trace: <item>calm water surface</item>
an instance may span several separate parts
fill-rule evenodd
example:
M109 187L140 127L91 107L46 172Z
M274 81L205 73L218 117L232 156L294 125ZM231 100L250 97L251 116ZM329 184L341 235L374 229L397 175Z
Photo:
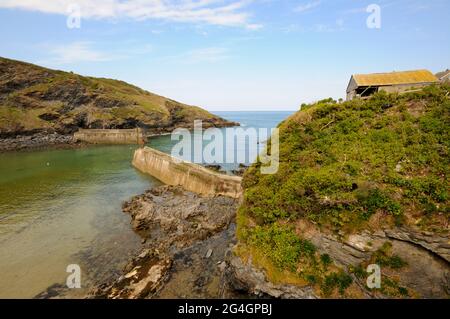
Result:
M70 264L79 264L82 270L82 289L63 289L63 297L79 297L84 295L94 284L118 275L130 256L137 251L140 245L140 239L132 230L129 224L131 218L120 210L122 202L161 183L152 177L141 174L130 165L135 146L94 146L82 149L64 150L51 150L0 154L0 298L32 298L53 285L64 285L67 276L66 267ZM291 113L289 112L214 112L222 117L239 122L245 127L274 127ZM170 140L170 135L151 139L149 145L169 153L174 142Z

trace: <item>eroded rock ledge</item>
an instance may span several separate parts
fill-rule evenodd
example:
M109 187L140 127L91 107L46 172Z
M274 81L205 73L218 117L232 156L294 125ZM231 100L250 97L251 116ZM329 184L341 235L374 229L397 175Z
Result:
M251 258L245 261L233 253L237 241L235 237L235 216L240 200L222 196L212 197L204 197L184 190L180 187L162 186L135 197L123 205L124 211L132 216L132 226L142 237L144 242L142 252L130 261L124 270L124 275L114 282L102 285L93 291L91 297L102 298L222 298L244 297L267 298L321 298L320 292L311 285L300 286L285 284L275 284L269 281L264 271L253 265ZM299 223L298 230L305 239L309 239L316 247L319 253L329 255L335 265L347 271L370 260L374 253L387 242L391 245L392 252L408 264L399 271L387 273L414 293L409 297L432 298L447 298L450 291L449 244L447 236L422 232L418 230L404 227L382 229L376 232L363 231L349 236L341 236L320 231L315 225ZM365 280L352 275L354 282L361 292L358 296L362 298L382 298L390 296L372 292L365 287Z
M144 243L142 252L126 266L124 274L115 282L102 285L92 292L92 297L105 298L179 298L183 297L194 298L224 296L223 274L226 266L225 255L233 244L235 231L234 222L235 213L238 205L238 200L223 196L211 197L203 197L175 186L162 186L148 191L144 194L135 197L123 205L123 210L132 216L132 226L143 238Z
M349 270L360 266L374 262L373 257L384 245L389 244L391 254L400 258L406 265L398 269L391 269L386 265L381 266L382 278L395 278L399 285L408 289L411 294L404 297L423 298L448 298L450 294L450 271L449 256L450 250L449 237L444 234L436 234L406 227L385 228L375 232L363 231L359 233L346 236L342 236L321 231L314 225L304 221L297 224L297 231L302 234L302 237L311 241L317 249L320 254L329 254L334 264L350 274L358 291L358 298L391 298L392 296L379 291L372 291L366 287L365 278L359 278ZM266 278L264 271L256 268L252 263L251 258L245 262L240 257L230 256L229 262L228 276L232 285L236 289L245 290L253 294L260 296L268 295L277 298L317 298L321 295L309 285L300 286L276 284L270 283Z

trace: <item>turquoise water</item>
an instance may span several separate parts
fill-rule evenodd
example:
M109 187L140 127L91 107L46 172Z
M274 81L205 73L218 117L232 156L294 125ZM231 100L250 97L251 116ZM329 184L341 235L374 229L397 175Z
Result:
M121 211L122 202L161 183L152 177L141 174L130 165L135 146L93 146L87 148L67 150L49 150L0 154L0 298L32 298L54 284L64 285L67 277L66 268L68 264L79 264L82 271L82 289L63 289L63 297L80 297L97 282L103 281L119 274L126 261L140 247L140 239L131 229L129 216ZM215 112L220 116L240 123L245 127L274 127L281 121L288 116L289 112ZM149 145L169 153L174 142L169 136L151 138Z

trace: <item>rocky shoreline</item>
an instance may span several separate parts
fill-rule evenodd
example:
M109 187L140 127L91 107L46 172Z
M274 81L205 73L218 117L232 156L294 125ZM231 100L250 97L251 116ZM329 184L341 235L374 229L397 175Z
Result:
M77 148L85 144L78 142L74 140L73 135L66 135L55 133L43 133L42 132L29 135L18 135L14 137L8 137L0 139L0 152L32 150L50 148Z
M147 191L145 194L134 197L123 205L124 212L130 214L132 227L143 239L143 246L141 252L128 263L124 270L124 274L114 282L100 285L91 292L90 298L205 298L232 297L234 293L226 288L225 277L226 259L236 242L234 218L240 200L222 196L214 197L203 197L175 186L162 186Z
M50 148L58 148L65 149L81 147L88 144L74 140L73 134L60 133L53 131L39 131L37 132L28 132L9 134L0 134L0 152L35 150ZM178 127L184 127L191 130L194 126L191 124L185 123L186 125L168 127L147 129L147 135L150 137L156 137L169 134ZM239 123L228 121L217 122L205 121L202 128L206 129L212 127L222 128L239 126Z
M112 282L104 283L91 290L88 298L129 299L152 298L185 298L190 299L209 298L316 298L311 288L307 287L303 289L287 285L274 285L267 280L263 272L256 269L250 264L245 264L233 252L237 243L235 217L240 201L223 196L211 197L203 197L175 186L162 186L147 191L145 194L134 197L123 205L124 212L130 214L132 227L143 239L142 250L128 262L121 276Z
M160 186L133 198L122 206L125 213L130 214L132 227L143 239L142 249L126 266L122 276L112 282L102 284L91 291L88 298L188 298L280 298L313 299L320 298L322 294L313 286L307 285L302 286L269 282L264 271L257 268L252 262L251 255L248 260L235 255L237 245L235 219L237 209L242 201L222 196L212 197L204 197L173 186ZM445 264L448 263L448 245L444 238L423 238L418 235L413 238L407 237L402 229L385 230L373 234L366 232L342 239L323 233L305 225L302 229L307 237L318 247L321 252L329 254L338 265L345 268L354 266L369 258L374 251L387 241L392 244L393 251L404 259L409 266L399 274L391 271L389 274L398 278L409 287L415 287L414 291L422 298L440 298L448 292L450 276ZM362 293L355 295L359 298L389 298L389 296L367 290L364 283L356 276L352 275L355 284ZM429 251L422 249L428 242L430 244ZM369 240L374 246L362 245Z

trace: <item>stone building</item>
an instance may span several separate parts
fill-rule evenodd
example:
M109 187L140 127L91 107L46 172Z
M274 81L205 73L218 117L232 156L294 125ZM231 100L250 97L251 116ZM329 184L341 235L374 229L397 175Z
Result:
M427 70L415 70L411 71L407 71L386 73L360 74L353 74L347 88L347 100L351 100L355 98L365 98L381 90L392 93L395 92L402 93L415 90L434 83L438 82L437 77Z

